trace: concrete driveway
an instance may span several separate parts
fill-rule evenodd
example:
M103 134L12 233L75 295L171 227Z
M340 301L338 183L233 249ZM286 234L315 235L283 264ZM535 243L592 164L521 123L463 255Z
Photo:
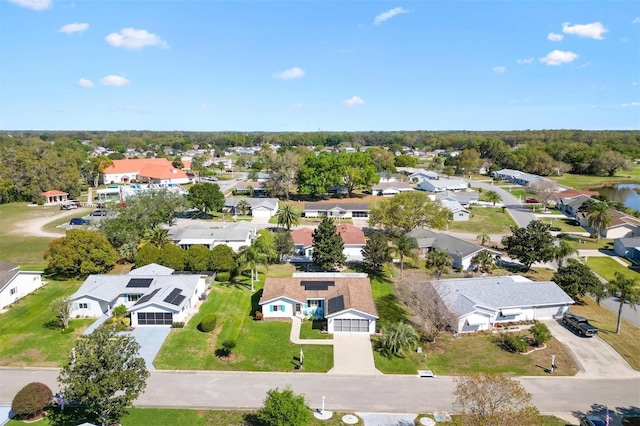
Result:
M636 377L640 377L640 373L633 370L626 361L603 340L599 336L591 337L582 337L576 334L570 329L564 326L561 322L553 320L543 321L548 327L552 335L570 351L580 370L575 377L604 378L611 378L618 377L623 378Z
M375 367L372 348L371 344L370 335L365 333L333 333L334 359L334 366L329 372L329 374L344 375L382 375Z
M140 345L140 355L145 359L145 363L148 370L154 370L153 361L171 330L171 328L166 326L146 326L142 327L137 327L130 333Z

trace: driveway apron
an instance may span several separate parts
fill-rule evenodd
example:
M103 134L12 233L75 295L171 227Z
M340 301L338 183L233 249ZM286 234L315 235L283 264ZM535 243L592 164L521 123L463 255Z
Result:
M334 359L334 366L329 372L329 374L344 375L382 375L375 367L370 337L367 333L339 333L333 333Z
M154 360L161 347L171 330L171 327L151 326L147 326L143 327L137 327L130 333L140 345L140 355L144 358L146 366L148 370L155 370L153 363Z

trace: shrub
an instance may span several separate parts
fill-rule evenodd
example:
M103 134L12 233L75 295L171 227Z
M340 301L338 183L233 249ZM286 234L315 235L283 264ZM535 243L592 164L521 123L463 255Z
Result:
M210 332L215 329L217 321L217 317L213 314L210 314L203 317L198 326L198 329L203 332Z
M516 352L524 352L528 347L527 343L522 336L515 334L506 333L503 337L502 343L509 351Z
M228 282L230 278L230 273L228 272L218 272L216 275L216 281L221 282Z
M126 306L121 304L121 305L116 306L113 310L113 315L117 317L122 316L126 314L127 310Z
M171 324L171 328L184 328L185 324L184 322L174 322Z
M61 331L62 334L69 334L74 332L75 330L75 328L73 327L68 327L62 330Z
M552 231L556 232L561 231L561 228L559 227L552 226L554 227L550 227L549 230Z
M536 323L529 329L532 334L535 346L539 346L550 340L551 336L550 330L548 328L544 323Z
M262 312L258 311L256 311L255 314L255 320L260 321L263 319L264 315Z
M42 383L36 382L32 382L23 387L16 395L13 400L11 408L16 415L23 418L31 418L37 415L50 404L53 396L52 392L48 386Z
M220 354L227 357L231 355L232 351L237 345L237 343L233 340L229 339L222 342L222 347L220 350Z

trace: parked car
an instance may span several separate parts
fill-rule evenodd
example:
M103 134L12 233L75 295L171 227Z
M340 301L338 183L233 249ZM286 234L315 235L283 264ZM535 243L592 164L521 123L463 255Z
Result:
M589 415L581 418L580 422L580 426L603 426L607 425L607 422L601 418L596 416Z
M66 210L77 209L78 207L77 205L70 203L64 203L66 204L62 204L60 207L61 210Z
M92 216L105 216L107 215L107 211L105 210L98 209L93 211L89 214Z
M83 218L72 218L70 221L70 225L77 225L81 226L88 225L90 224L90 220Z
M82 207L82 203L80 201L76 200L69 200L68 199L67 204L72 204L79 208L80 207Z
M525 199L525 203L540 203L538 202L540 201L535 198L528 197Z

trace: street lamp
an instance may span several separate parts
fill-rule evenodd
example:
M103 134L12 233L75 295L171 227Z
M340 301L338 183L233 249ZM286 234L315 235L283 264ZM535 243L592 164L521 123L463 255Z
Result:
M325 406L325 396L322 396L322 405L321 414L324 414Z

